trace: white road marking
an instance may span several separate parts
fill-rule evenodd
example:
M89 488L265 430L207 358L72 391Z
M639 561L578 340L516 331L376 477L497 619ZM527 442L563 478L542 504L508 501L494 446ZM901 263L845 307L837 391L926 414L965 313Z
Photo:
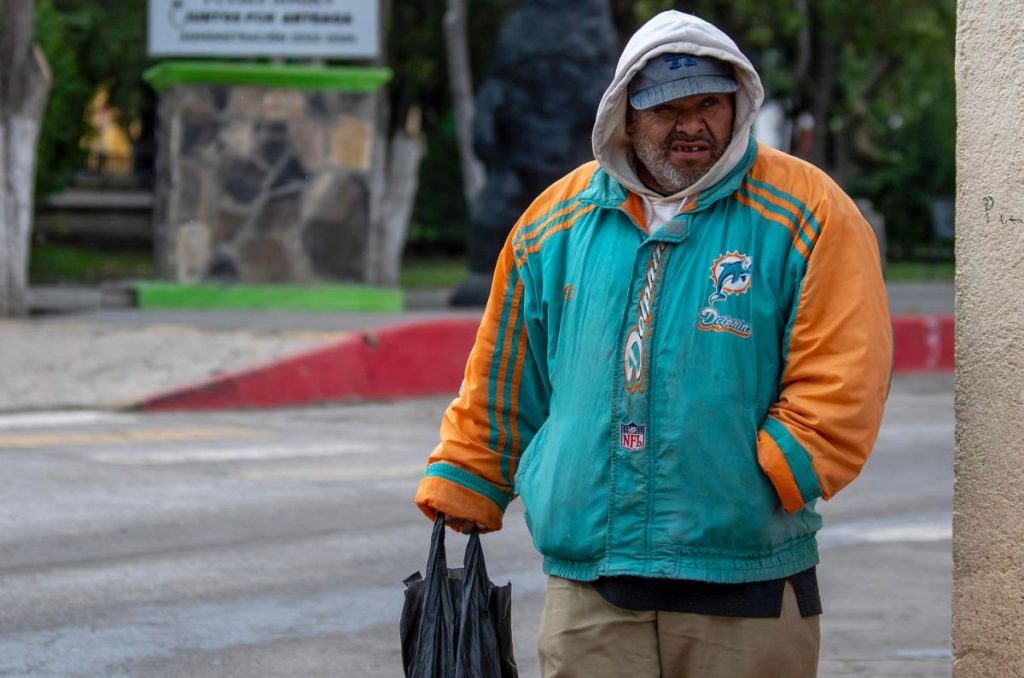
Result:
M818 541L821 548L825 549L864 543L895 543L940 541L952 539L952 517L950 513L930 513L901 516L872 521L861 521L831 525L827 524L818 534Z
M357 480L381 480L422 476L426 467L426 462L413 464L394 466L384 466L380 465L347 467L324 467L244 470L232 475L240 479L256 482L272 483L277 482L322 483Z
M37 412L0 415L0 430L20 428L44 428L68 426L77 426L108 422L131 423L137 420L137 416L127 414L96 411L41 411Z
M127 445L173 443L184 443L228 439L250 438L262 436L263 432L253 429L219 426L195 426L191 427L127 429L115 431L39 432L16 434L0 434L0 450L13 450L111 445Z
M88 455L91 460L107 463L130 465L168 465L188 463L209 463L287 459L307 457L329 457L372 452L380 448L367 442L329 442L331 443L246 446L223 446L207 448L188 448L157 450L140 450L106 451Z

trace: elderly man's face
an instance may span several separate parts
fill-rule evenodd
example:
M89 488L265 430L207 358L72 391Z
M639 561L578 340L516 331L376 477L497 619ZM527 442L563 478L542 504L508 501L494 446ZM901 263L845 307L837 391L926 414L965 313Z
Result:
M626 128L639 161L638 174L646 186L664 195L671 195L689 187L702 177L721 156L731 140L734 116L734 96L730 94L702 94L673 100L645 110L629 109Z

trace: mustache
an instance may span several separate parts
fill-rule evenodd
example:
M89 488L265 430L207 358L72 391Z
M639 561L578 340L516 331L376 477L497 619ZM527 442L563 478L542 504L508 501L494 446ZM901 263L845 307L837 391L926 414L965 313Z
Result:
M669 149L673 143L680 142L689 143L704 142L713 148L717 147L716 141L707 134L690 135L680 132L673 132L668 136L663 145L665 149Z

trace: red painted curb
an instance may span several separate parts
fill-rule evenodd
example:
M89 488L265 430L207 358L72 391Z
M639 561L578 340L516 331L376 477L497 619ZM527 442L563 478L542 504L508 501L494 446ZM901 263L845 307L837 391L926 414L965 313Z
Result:
M952 372L954 368L954 316L906 316L893 318L894 340L894 372L898 374L930 372Z
M209 382L179 389L145 400L136 407L145 410L196 410L282 407L352 399L388 399L457 392L479 323L479 319L447 319L438 321L405 324L376 331L359 333L336 344L294 356L266 366L219 377Z
M305 353L262 367L222 376L208 382L179 389L147 399L135 407L145 410L205 410L284 407L345 400L392 399L449 393L454 396L462 379L468 354L475 338L479 320L453 318L427 322L413 323L357 334L337 344ZM912 316L894 318L894 373L948 372L953 370L953 316Z

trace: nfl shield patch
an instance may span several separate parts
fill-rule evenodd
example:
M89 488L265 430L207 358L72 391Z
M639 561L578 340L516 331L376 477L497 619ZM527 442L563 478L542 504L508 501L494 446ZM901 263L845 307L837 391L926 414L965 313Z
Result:
M645 446L645 434L646 426L638 424L634 422L624 424L620 424L620 444L623 449L634 451L642 450Z

